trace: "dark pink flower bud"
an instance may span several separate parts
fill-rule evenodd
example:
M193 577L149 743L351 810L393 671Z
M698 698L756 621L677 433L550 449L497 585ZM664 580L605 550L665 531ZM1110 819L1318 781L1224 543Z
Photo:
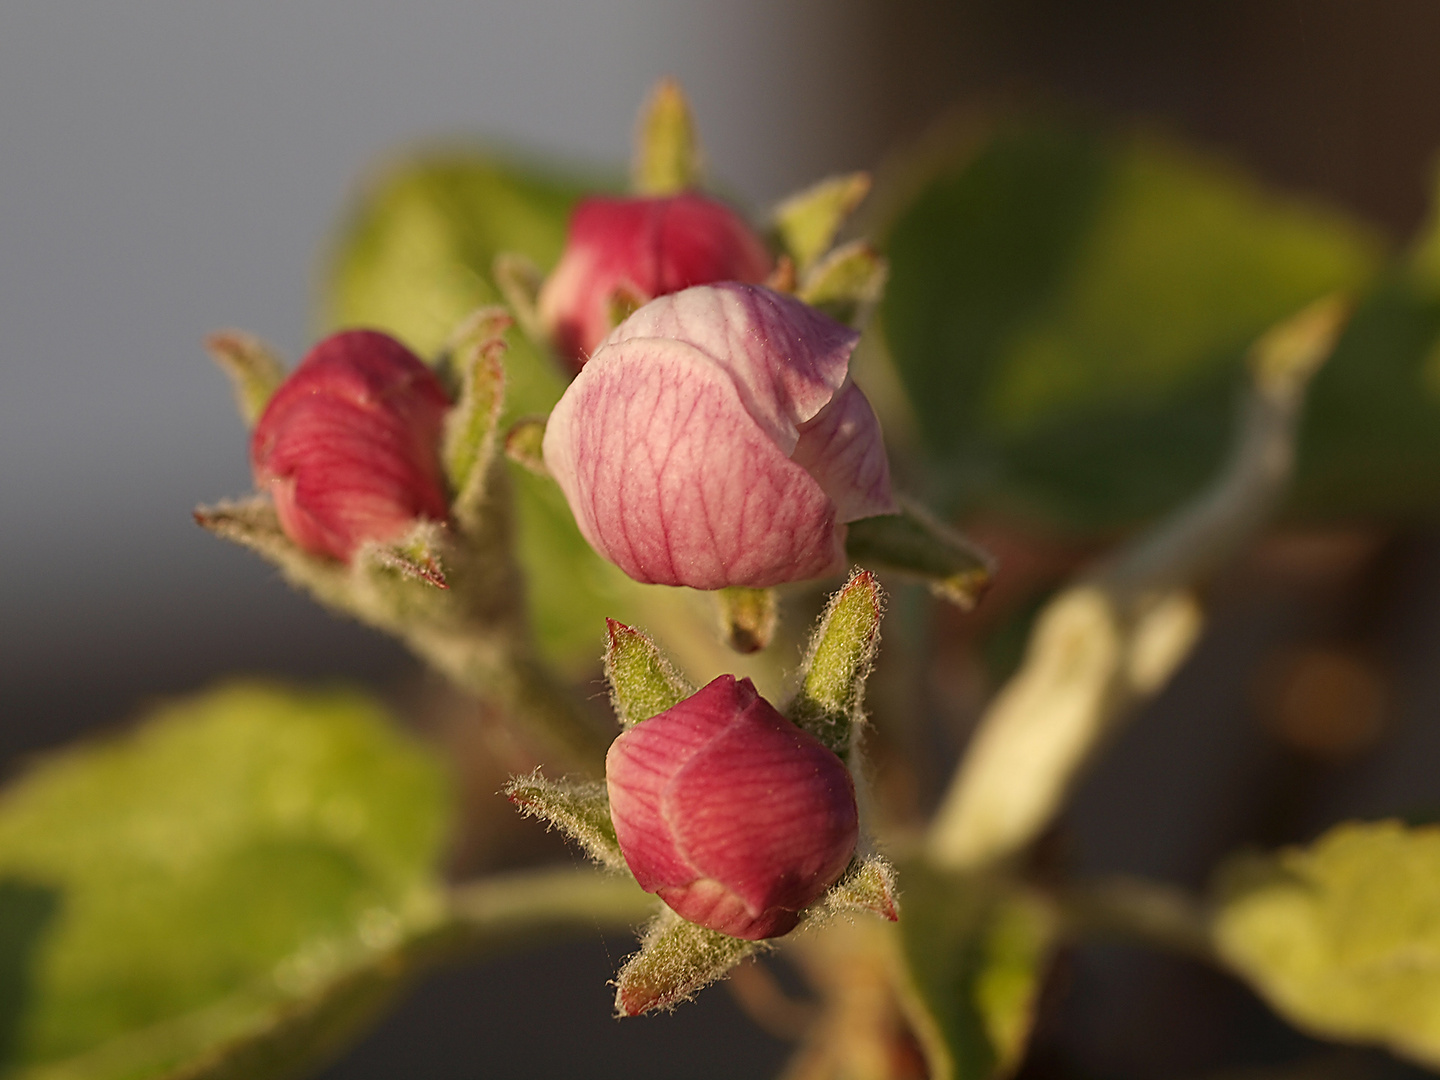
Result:
M544 440L545 462L564 492L581 531L594 547L637 581L711 589L733 586L765 587L839 571L844 565L844 523L895 511L880 426L863 393L848 379L848 365L858 334L795 299L757 286L726 283L697 287L649 303L615 329L566 391L550 417Z
M256 424L251 440L251 462L257 488L270 493L285 535L305 550L347 561L366 539L384 543L399 538L420 519L443 521L448 517L448 502L439 457L439 439L450 401L435 375L415 355L391 337L374 331L356 330L339 333L318 343L274 394Z
M579 367L612 329L617 293L640 303L696 285L729 280L762 283L771 271L771 258L761 240L738 214L722 203L692 192L677 195L657 198L590 197L580 202L573 213L563 256L539 293L538 310L541 322L558 350Z
M606 773L611 813L621 851L641 888L654 893L685 919L732 936L754 940L781 935L796 927L800 912L820 898L848 865L858 838L858 815L852 778L839 758L813 737L788 721L758 694L749 680L723 675L672 708L629 729L614 741L607 756Z

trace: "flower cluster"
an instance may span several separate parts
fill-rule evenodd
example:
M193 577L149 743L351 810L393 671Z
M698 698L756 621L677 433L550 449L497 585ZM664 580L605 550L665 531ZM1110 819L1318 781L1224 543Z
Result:
M543 460L592 547L638 582L707 589L764 588L842 571L848 523L896 512L878 420L848 371L859 334L791 294L767 287L777 262L755 231L731 208L692 190L642 197L584 199L573 212L567 248L537 296L537 324L574 376L543 429ZM694 693L666 683L665 702L630 718L607 752L602 827L576 836L611 838L599 857L621 865L690 926L753 942L787 933L854 867L860 818L844 742L821 741L849 728L858 704L808 730L804 703L787 718L742 678L724 674ZM478 420L498 418L504 375L498 356L448 376L462 388L458 407L435 371L393 337L357 328L324 339L272 390L255 424L250 451L255 481L289 543L312 556L351 564L365 545L384 545L381 561L402 557L418 523L449 526L447 545L474 542L452 443ZM863 574L845 592L868 597L854 647L830 651L851 665L832 677L840 700L864 679L879 613L878 588ZM556 788L550 804L557 822L588 820L579 790ZM880 900L861 904L895 917L883 880ZM402 602L388 626L415 617Z

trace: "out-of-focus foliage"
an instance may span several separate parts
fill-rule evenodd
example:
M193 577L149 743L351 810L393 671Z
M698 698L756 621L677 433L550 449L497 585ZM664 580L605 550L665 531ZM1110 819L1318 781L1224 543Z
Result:
M885 241L892 274L882 307L884 331L945 496L959 509L998 509L1066 530L1107 530L1152 516L1177 502L1215 472L1227 443L1244 350L1262 330L1326 292L1365 285L1381 265L1382 245L1366 229L1338 214L1266 193L1242 175L1151 135L1114 136L1051 124L1010 122L995 126L958 159L933 170L893 218Z
M266 685L235 685L161 709L132 733L53 756L10 787L0 801L0 1056L10 1076L84 1079L290 1075L343 1039L389 997L403 971L399 952L440 916L436 869L451 804L446 776L431 755L397 732L373 703L353 693L294 693Z
M909 978L911 1019L925 1049L933 1080L980 1080L1009 1073L1018 1065L1031 1032L1037 996L1056 940L1057 920L1049 906L1030 894L984 878L944 875L916 863L902 869L903 910L899 926Z
M1379 1043L1435 1067L1440 1061L1440 827L1409 828L1393 822L1340 825L1307 848L1287 849L1269 858L1254 857L1238 859L1221 877L1214 928L1217 947L1227 963L1255 986L1277 1011L1301 1027L1323 1037Z
M1434 517L1440 506L1440 218L1432 207L1432 220L1422 231L1411 258L1386 272L1363 302L1335 353L1313 384L1301 434L1299 469L1293 505L1307 519L1368 515L1379 517Z

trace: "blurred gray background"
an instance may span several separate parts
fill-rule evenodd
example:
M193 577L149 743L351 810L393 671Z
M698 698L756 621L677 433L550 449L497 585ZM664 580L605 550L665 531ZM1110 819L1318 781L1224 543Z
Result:
M1157 121L1240 161L1274 183L1342 203L1403 239L1424 213L1440 128L1440 7L1431 0L1183 0L1161 4L1136 0L889 0L551 0L504 4L488 0L249 0L4 0L0 5L0 667L0 755L7 759L125 717L149 695L180 692L235 670L365 678L383 687L410 677L411 663L388 641L332 619L282 587L264 564L199 532L188 516L194 503L248 489L244 430L199 343L210 329L236 325L270 338L294 358L304 350L315 260L356 178L395 148L450 135L479 135L563 161L624 165L634 110L657 75L676 74L691 95L717 180L758 208L829 170L874 166L953 104L1015 97L1059 101ZM783 1059L783 1046L746 1033L751 1057L737 1057L738 1019L723 992L672 1020L618 1028L605 1017L602 985L624 941L439 980L334 1075L563 1075L562 1057L535 1057L547 1007L581 1012L552 1046L591 1042L603 1056L584 1076L750 1075ZM1263 817L1267 759L1246 740L1243 655L1260 641L1217 637L1159 707L1173 727L1139 727L1083 795L1073 822L1091 864L1192 879L1242 825L1202 826L1206 783L1250 784L1233 814ZM1227 1060L1214 1047L1285 1039L1198 975L1080 961L1074 984L1090 989L1051 1042L1088 1054L1096 1075L1189 1075ZM1405 551L1414 569L1400 617L1416 710L1440 701L1433 658L1440 582L1432 544L1422 539ZM1112 1031L1165 981L1190 984L1175 1001L1221 1000L1186 1043L1174 1013L1145 1013L1150 1036L1107 1048L1092 1031ZM1411 744L1341 790L1425 793L1435 762ZM1252 635L1279 634L1299 616L1281 602L1233 621ZM1293 786L1328 780L1286 766L1278 775ZM1310 825L1274 826L1276 840Z

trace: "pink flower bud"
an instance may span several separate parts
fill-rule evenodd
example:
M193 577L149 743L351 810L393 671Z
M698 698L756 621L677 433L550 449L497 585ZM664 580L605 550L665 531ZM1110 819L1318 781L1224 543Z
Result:
M764 587L839 571L844 566L844 522L895 511L880 426L864 395L848 378L848 362L858 334L793 298L756 286L726 283L694 288L649 303L615 329L566 391L549 419L543 446L546 464L565 494L581 531L594 548L638 581L714 589L731 586Z
M726 205L693 192L659 198L590 197L580 202L572 214L566 246L559 262L539 293L538 308L541 323L562 355L580 366L612 329L617 292L640 303L696 285L729 280L761 283L769 274L772 261L764 245L743 219Z
M366 329L339 333L318 343L274 394L256 424L251 440L251 462L257 489L270 491L282 529L293 542L310 552L348 561L362 542L398 540L420 518L444 522L449 511L437 446L450 401L436 377L415 355L390 336Z
M782 935L797 926L800 912L820 898L848 865L858 838L858 816L853 781L841 760L812 736L790 723L756 692L750 680L723 675L672 708L629 729L615 740L607 755L606 772L611 814L621 850L638 883L689 921L732 936L755 940Z

